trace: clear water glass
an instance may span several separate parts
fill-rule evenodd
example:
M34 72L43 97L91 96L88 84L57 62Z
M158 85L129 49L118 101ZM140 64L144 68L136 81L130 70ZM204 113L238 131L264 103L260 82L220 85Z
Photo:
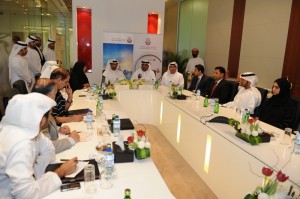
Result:
M84 191L89 194L93 194L97 192L97 188L95 178L95 166L92 164L87 164L84 168Z
M285 128L283 135L282 133L280 144L286 145L290 145L291 143L291 139L292 129L290 128Z

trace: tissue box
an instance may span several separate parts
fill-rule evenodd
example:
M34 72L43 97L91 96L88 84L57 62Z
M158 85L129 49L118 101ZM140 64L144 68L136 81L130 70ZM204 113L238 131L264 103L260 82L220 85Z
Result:
M113 152L115 157L114 162L117 163L133 162L134 158L134 151L133 151L128 148L128 142L126 141L124 141L124 145L125 149L124 151L121 150L119 146L114 143L116 142L113 142Z

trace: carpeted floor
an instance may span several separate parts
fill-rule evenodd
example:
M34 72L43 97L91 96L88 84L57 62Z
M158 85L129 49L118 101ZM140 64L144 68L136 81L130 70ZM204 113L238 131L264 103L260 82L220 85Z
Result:
M217 198L214 194L205 183L174 148L166 139L160 131L155 126L151 125L144 125L147 130L147 137L149 138L151 145L151 156L155 164L168 187L176 199L215 199Z

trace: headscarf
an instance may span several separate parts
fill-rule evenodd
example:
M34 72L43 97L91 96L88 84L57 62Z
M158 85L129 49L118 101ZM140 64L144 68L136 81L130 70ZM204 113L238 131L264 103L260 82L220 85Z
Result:
M178 64L175 62L170 62L168 66L167 74L169 75L173 75L175 74L171 74L169 68L171 65L175 65L176 67L176 72L178 72Z
M55 61L48 61L46 62L45 62L42 68L41 74L40 78L50 78L50 76L53 71L54 70L58 68L59 68L57 62Z
M257 83L258 83L258 79L256 75L254 74L256 73L250 72L246 72L241 74L240 73L240 78L245 79L245 80L250 82L251 83L250 86L252 87L256 87Z
M11 70L12 66L11 65L13 62L13 58L18 54L21 49L26 48L27 48L27 43L21 41L17 41L16 44L14 44L11 52L9 56L9 77L10 81L12 79L11 74L12 74Z
M118 70L120 66L119 65L119 61L115 59L110 59L109 61L108 59L105 70L103 74L103 76L106 71L108 72L106 73L111 73L109 72L113 71L111 68L110 64L114 62L118 62L116 63L118 64L116 70Z
M42 118L46 112L56 105L55 101L48 97L42 94L38 93L32 93L24 95L16 95L10 100L8 105L4 116L0 124L0 168L3 168L5 164L7 155L12 147L24 140L29 140L35 138L39 134L40 130L40 123Z
M56 41L52 39L48 39L47 42L46 46L47 48L49 44L53 43L57 42Z
M37 38L34 36L29 35L26 39L26 42L27 44L33 41L37 41Z
M144 60L141 61L140 66L141 71L142 69L141 68L142 64L148 64L149 66L147 71L152 70L152 67L150 61L144 59ZM145 70L145 72L146 72L146 71Z
M84 71L83 70L84 66L86 66L86 63L83 61L77 61L74 65L74 66L70 75L70 85L73 91L78 90L83 88L83 85L89 83L88 79Z
M291 89L291 85L289 81L287 79L283 78L280 78L273 81L277 83L280 89L280 90L279 94L275 95L274 95L269 99L274 103L278 104L285 103L289 100L290 100L291 96L290 93Z

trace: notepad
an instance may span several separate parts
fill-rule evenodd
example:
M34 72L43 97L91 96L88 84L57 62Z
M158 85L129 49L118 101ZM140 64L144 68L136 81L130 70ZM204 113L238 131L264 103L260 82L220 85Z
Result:
M61 178L62 183L66 183L77 182L84 181L84 170L82 169L76 176L72 178L73 177L65 177ZM96 159L93 159L89 161L88 164L93 164L95 167L95 178L98 179L99 179L101 175L100 174L98 166L96 161L94 160ZM63 164L61 163L57 163L55 164L49 164L47 167L45 172L51 171L53 172L57 169ZM82 162L78 162L79 165Z
M130 119L128 118L122 118L121 120L120 118L121 124L121 130L129 130L134 129L134 127ZM111 124L111 119L109 119L107 120L109 125Z

